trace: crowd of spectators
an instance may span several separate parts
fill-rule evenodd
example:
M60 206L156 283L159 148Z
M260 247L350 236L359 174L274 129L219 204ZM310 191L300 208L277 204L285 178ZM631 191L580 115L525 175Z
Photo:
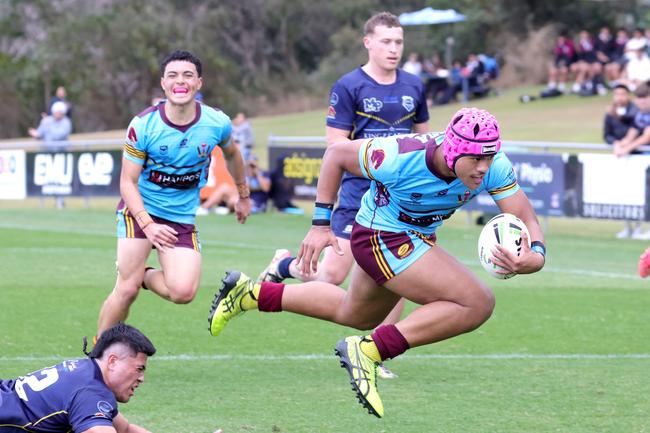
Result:
M499 73L499 66L497 61L492 57L482 54L469 54L465 62L455 59L449 69L444 65L439 55L435 54L429 58L424 58L416 52L411 52L402 66L402 70L420 77L424 81L427 100L429 106L440 105L459 101L466 102L473 98L486 96L493 90L492 85L493 80L497 78Z
M595 37L588 30L581 30L574 40L567 31L561 32L557 37L553 50L553 60L549 66L547 87L541 96L559 96L568 92L583 96L604 95L621 83L633 92L639 85L650 80L650 48L648 44L650 30L637 28L631 34L625 29L618 29L614 35L608 26L602 26Z

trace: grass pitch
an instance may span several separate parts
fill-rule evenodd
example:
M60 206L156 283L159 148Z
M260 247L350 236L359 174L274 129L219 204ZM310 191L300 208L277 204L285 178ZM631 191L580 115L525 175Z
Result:
M586 220L550 220L547 233L548 261L543 272L502 281L493 279L479 266L475 251L480 227L468 224L462 213L448 221L439 232L439 245L458 257L494 289L498 303L493 317L477 331L437 344L414 349L389 364L400 378L379 383L387 414L380 420L367 414L357 402L332 348L338 339L357 331L288 313L268 314L249 312L228 326L222 335L213 339L207 331L207 315L211 299L225 270L235 268L254 276L266 265L275 248L288 247L295 250L310 224L308 217L274 214L252 216L243 227L231 217L208 216L198 222L204 250L202 284L196 299L190 305L173 305L143 291L132 309L129 322L148 334L158 349L147 370L146 381L129 404L120 407L129 419L155 432L202 433L221 428L226 432L497 432L501 433L542 432L649 432L650 359L649 338L650 282L636 277L636 262L646 243L613 238L621 223ZM73 357L81 356L81 336L94 334L99 306L114 284L115 231L113 211L107 206L84 209L17 208L4 206L0 212L0 377L9 378Z

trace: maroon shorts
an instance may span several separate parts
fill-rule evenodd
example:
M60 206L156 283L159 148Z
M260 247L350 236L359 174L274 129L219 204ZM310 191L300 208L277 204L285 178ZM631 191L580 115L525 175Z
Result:
M193 224L185 224L177 223L152 215L151 216L155 223L167 225L176 231L178 240L175 245L177 247L190 248L201 253L201 246L197 230ZM136 221L134 216L121 199L116 210L117 228L117 234L118 238L129 238L146 239L146 236Z
M426 235L413 230L402 232L393 232L376 230L367 228L355 222L353 226L350 240L351 250L357 264L380 286L410 266L431 248L435 246L436 234Z

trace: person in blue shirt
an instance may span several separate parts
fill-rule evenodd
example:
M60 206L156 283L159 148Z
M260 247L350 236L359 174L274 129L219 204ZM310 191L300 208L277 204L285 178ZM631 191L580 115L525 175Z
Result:
M296 259L305 274L317 272L320 252L328 245L337 253L341 248L331 226L331 209L344 171L370 179L371 187L364 195L353 227L350 241L352 253L357 264L352 273L347 292L333 284L317 281L289 285L267 282L258 284L239 271L226 273L221 290L215 297L209 317L211 335L218 335L233 318L250 309L269 312L288 311L364 330L374 329L402 297L421 305L397 323L380 325L370 335L346 337L337 343L336 352L348 372L359 401L373 414L381 418L385 412L377 389L376 370L380 362L396 357L411 348L438 342L475 329L490 318L495 304L493 292L465 266L437 244L436 229L456 211L485 189L491 195L502 212L512 213L523 221L530 233L531 246L526 235L522 234L522 250L516 254L499 245L492 251L494 264L503 268L502 273L528 274L539 271L544 266L546 253L543 235L533 208L517 181L511 162L501 150L500 131L496 118L486 111L474 108L464 108L455 113L444 132L363 139L329 146L324 157L318 182L314 218Z
M141 287L148 289L165 299L181 304L190 302L195 296L199 285L201 265L200 241L194 224L200 189L207 181L211 153L215 146L220 146L226 159L228 168L236 184L239 197L234 207L238 222L244 223L250 212L250 193L246 181L243 160L237 146L232 144L231 135L232 125L227 115L195 100L195 96L202 86L202 67L199 58L186 51L175 51L166 57L161 64L161 86L165 94L165 100L134 117L127 130L120 180L121 199L117 211L117 281L115 287L102 306L98 322L98 334L119 321L124 321ZM144 268L152 247L156 247L161 269Z
M342 76L331 88L329 106L326 123L326 141L328 145L359 139L390 136L415 132L427 132L429 116L424 86L420 77L399 69L404 47L403 29L397 17L389 12L381 12L374 15L365 23L363 42L368 52L367 63ZM341 247L340 254L328 247L316 274L302 274L296 264L295 259L286 248L277 250L269 265L258 277L259 281L279 282L286 278L295 278L305 281L318 280L340 285L351 271L354 261L350 247L350 238L355 216L360 208L361 198L371 185L368 179L345 172L338 197L338 206L332 217L332 228ZM404 303L400 302L386 320L393 323L399 319ZM393 373L382 366L381 373L386 378L394 377Z
M150 340L136 328L123 323L119 323L104 332L87 358L70 360L9 380L0 380L0 433L32 432L41 433L150 433L146 429L128 422L124 416L118 412L118 403L127 403L143 381L148 357L153 356L156 350Z

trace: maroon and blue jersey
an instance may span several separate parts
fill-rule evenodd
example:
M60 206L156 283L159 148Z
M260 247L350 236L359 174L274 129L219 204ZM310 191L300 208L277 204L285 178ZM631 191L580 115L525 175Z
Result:
M87 358L64 361L54 366L45 368L13 380L0 380L0 433L30 432L49 433L83 432L95 426L113 426L112 420L118 413L116 400L114 395L103 381L101 370L93 359Z
M359 67L340 78L332 87L330 94L330 104L327 117L327 126L350 131L350 139L358 139L390 136L411 133L414 124L428 122L429 116L423 83L419 77L398 69L395 82L391 84L379 84ZM368 179L357 177L345 172L339 194L339 208L359 209L362 195L370 188Z

